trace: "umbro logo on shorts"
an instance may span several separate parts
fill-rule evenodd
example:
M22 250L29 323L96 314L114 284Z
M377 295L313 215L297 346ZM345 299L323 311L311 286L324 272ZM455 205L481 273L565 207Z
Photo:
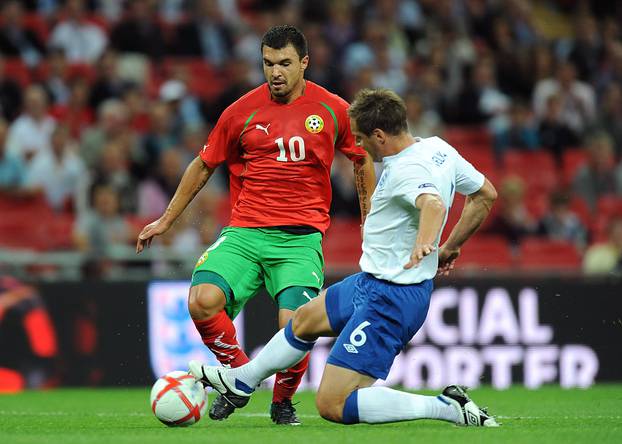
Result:
M358 354L358 350L357 349L354 345L347 343L342 345L344 346L344 347L348 353L357 354Z

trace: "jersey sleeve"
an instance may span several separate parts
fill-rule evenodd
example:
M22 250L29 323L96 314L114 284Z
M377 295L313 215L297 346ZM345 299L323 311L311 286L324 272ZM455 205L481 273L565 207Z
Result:
M236 116L230 106L223 113L210 133L206 142L202 148L199 154L204 163L211 168L215 168L229 158L231 153L237 148L241 131L240 125L236 121Z
M456 171L456 191L463 195L469 195L478 191L483 185L486 177L480 172L470 163L466 160L457 152Z
M366 152L362 146L357 146L355 143L355 138L351 131L350 120L347 111L349 105L344 99L339 99L337 105L336 116L338 127L338 133L336 139L335 148L339 150L351 160L355 161L366 157Z
M431 194L440 196L440 192L435 180L429 170L425 167L421 165L405 164L396 173L393 189L395 196L402 199L415 207L417 198L423 194Z

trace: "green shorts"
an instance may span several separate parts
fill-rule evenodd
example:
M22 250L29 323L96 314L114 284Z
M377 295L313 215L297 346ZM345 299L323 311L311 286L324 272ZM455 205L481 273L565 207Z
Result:
M193 273L192 286L208 282L213 284L213 273L221 276L233 292L227 296L226 311L232 319L241 311L244 305L264 286L273 300L283 290L289 287L304 287L319 289L323 286L324 277L323 273L324 263L321 246L322 237L321 233L316 233L301 235L288 233L275 228L255 228L225 227L214 244L209 247L199 259Z

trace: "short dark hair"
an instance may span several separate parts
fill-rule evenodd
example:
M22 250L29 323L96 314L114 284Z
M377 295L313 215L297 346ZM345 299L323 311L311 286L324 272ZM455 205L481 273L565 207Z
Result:
M267 31L262 38L261 45L261 51L265 45L266 46L276 49L281 49L285 47L289 44L293 46L301 59L308 54L308 47L306 38L300 30L294 26L290 25L277 25L279 26L274 26Z
M408 130L407 122L406 107L403 100L394 92L388 89L382 88L376 89L364 89L358 92L348 111L348 115L355 121L359 131L368 136L377 128L391 135L398 135Z

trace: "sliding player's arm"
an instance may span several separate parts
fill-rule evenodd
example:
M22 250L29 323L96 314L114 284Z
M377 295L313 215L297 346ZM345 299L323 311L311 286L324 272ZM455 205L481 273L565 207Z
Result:
M445 219L446 211L445 205L439 195L426 193L418 196L415 202L416 208L420 210L418 235L409 262L404 267L406 270L417 266L425 256L427 256L436 250L435 244L440 232Z
M145 246L150 246L154 236L160 235L166 232L180 215L195 196L205 185L213 173L215 169L207 166L198 155L187 167L174 195L163 214L160 218L144 227L138 237L136 248L136 252L139 253L143 250Z
M441 247L439 251L439 274L448 274L451 269L453 269L456 260L460 254L460 250L463 245L479 228L490 212L493 204L497 197L497 193L493 185L485 178L484 183L480 189L474 193L470 194L466 197L465 204L459 220L452 230L447 240Z
M368 154L365 157L354 161L354 171L355 183L358 196L361 213L361 222L363 225L371 207L371 197L375 188L375 171L372 159Z

